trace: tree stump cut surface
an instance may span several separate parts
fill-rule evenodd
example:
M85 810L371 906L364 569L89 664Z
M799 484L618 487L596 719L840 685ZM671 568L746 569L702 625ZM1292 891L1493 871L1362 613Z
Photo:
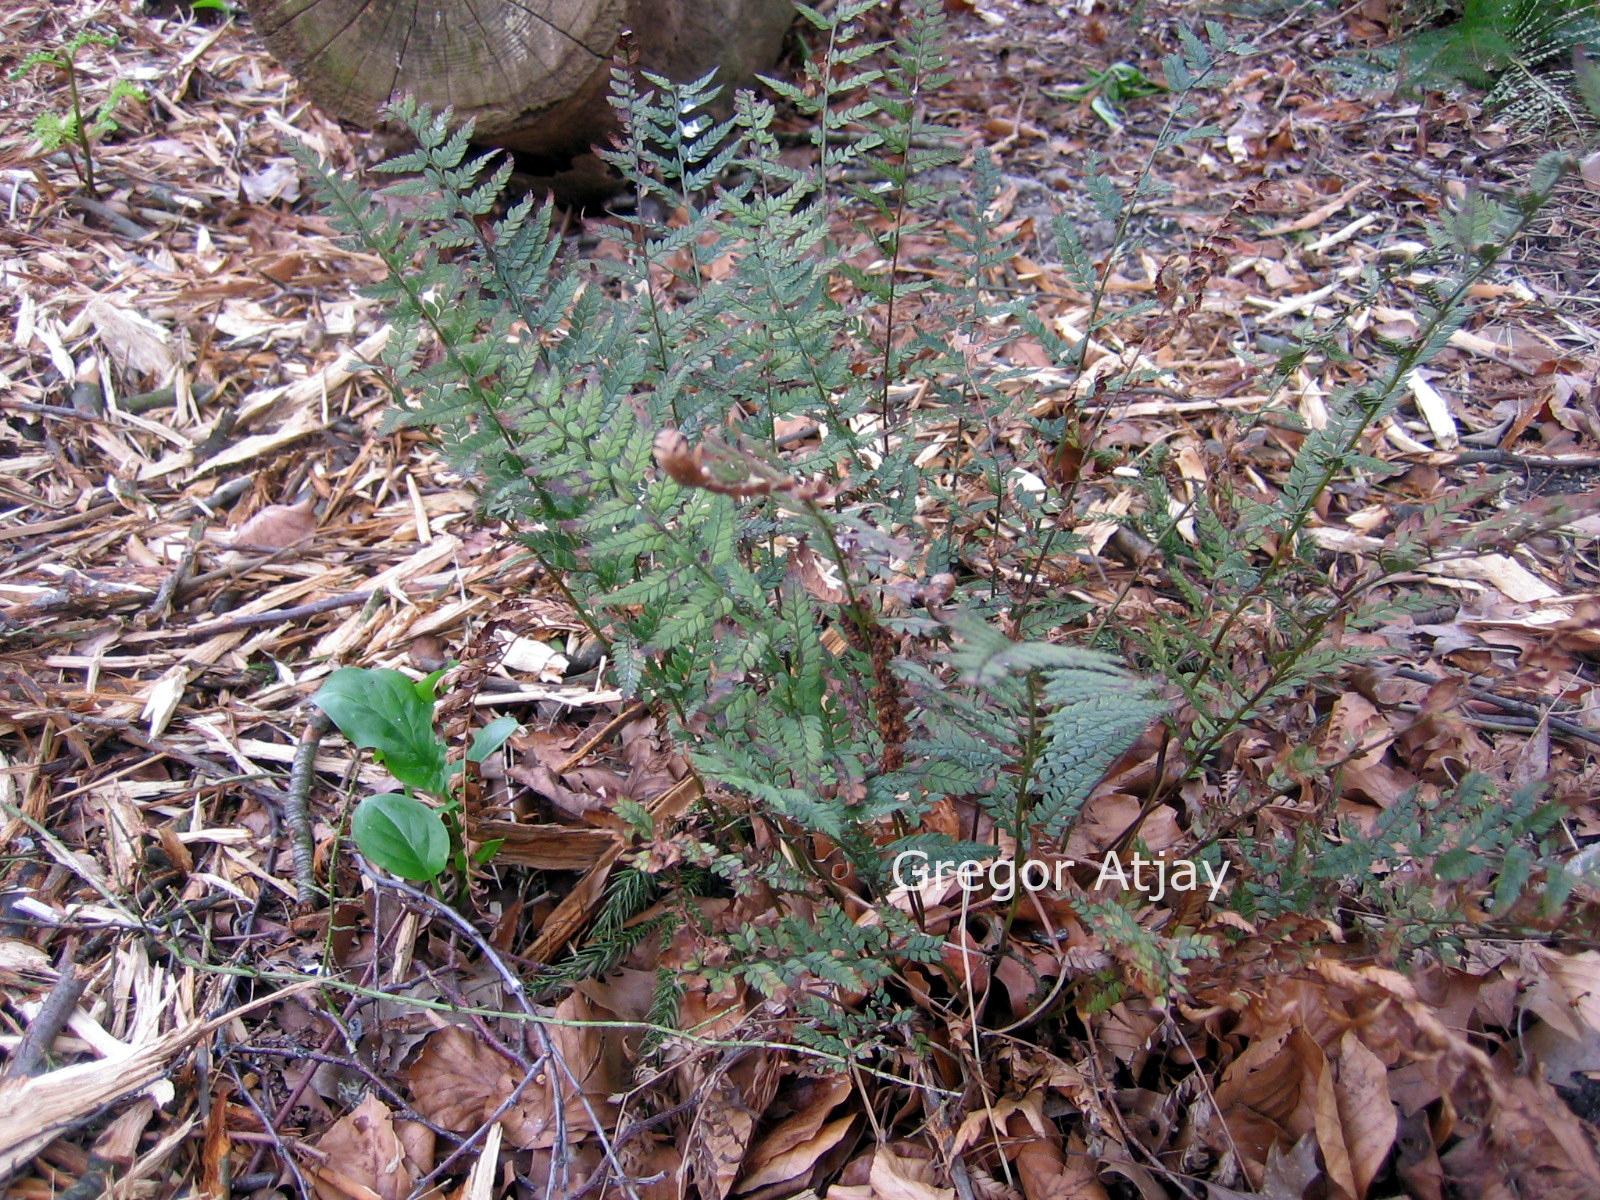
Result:
M302 83L311 99L329 114L369 128L376 125L383 106L407 92L434 108L451 107L458 119L474 119L476 140L537 154L578 154L609 133L614 124L606 98L610 64L623 29L632 29L643 68L685 82L715 67L724 86L742 83L774 62L793 12L792 0L247 0L254 22L272 52Z

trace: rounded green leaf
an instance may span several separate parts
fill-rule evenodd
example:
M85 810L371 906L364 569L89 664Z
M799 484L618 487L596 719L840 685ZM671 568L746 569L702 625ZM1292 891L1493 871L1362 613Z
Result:
M448 789L449 777L446 767L445 747L433 728L433 704L419 693L416 684L401 672L387 669L342 668L330 676L312 699L356 746L375 751L395 778L409 786L441 794Z
M449 836L439 813L411 796L389 793L370 796L360 802L352 819L352 834L361 853L376 865L403 878L418 882L429 882L443 871L448 862L450 846Z

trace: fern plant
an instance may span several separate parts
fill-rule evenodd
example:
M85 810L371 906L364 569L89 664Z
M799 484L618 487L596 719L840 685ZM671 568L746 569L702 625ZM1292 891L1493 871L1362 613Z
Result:
M526 198L495 216L510 164L466 157L471 132L405 101L393 109L418 148L379 169L402 177L387 192L425 200L422 217L404 217L306 158L340 227L389 268L378 288L396 323L382 362L398 401L389 424L427 427L606 651L616 686L655 708L702 782L708 806L681 834L692 871L618 875L589 944L562 968L564 979L606 971L679 919L638 920L657 898L687 921L705 947L704 974L792 1004L804 1035L842 1055L868 1043L908 963L937 972L943 949L889 867L909 850L934 863L990 860L1064 846L1101 775L1163 714L1172 713L1142 817L1220 759L1246 728L1352 661L1337 634L1384 618L1392 575L1448 550L1450 505L1443 502L1366 573L1332 575L1312 536L1315 515L1338 481L1387 469L1368 454L1370 437L1465 316L1464 298L1536 209L1566 164L1552 157L1509 207L1469 198L1436 232L1421 328L1381 370L1329 398L1326 425L1308 430L1287 410L1268 414L1301 440L1279 495L1219 484L1175 492L1159 446L1133 464L1148 504L1129 519L1163 557L1180 613L1168 620L1122 622L1121 599L1095 613L1091 636L1102 648L1129 645L1181 702L1175 710L1105 654L1041 642L1036 634L1087 614L1051 574L1075 540L1073 456L1089 456L1117 389L1151 382L1137 371L1094 376L1100 416L1039 416L1025 381L997 356L1026 333L1072 377L1113 320L1147 319L1157 344L1191 312L1217 254L1163 274L1155 298L1114 315L1107 302L1111 261L1096 268L1068 220L1054 222L1061 263L1090 303L1080 336L1064 337L993 284L1016 249L994 219L1000 172L981 153L960 196L927 176L952 161L948 139L926 116L944 68L939 0L913 3L893 45L863 39L870 0L846 0L827 15L802 9L822 48L798 82L772 86L814 126L811 166L780 157L773 104L742 92L725 120L707 118L714 80L680 84L618 68L612 93L622 131L606 157L637 186L638 206L601 227L607 253L585 260L562 243L549 208ZM1076 898L1072 910L1118 965L1121 987L1164 998L1181 989L1187 961L1215 950L1209 937L1177 920L1154 932L1128 904ZM1179 99L1158 150L1205 133L1186 102L1218 77L1219 30L1168 60L1166 82ZM762 900L770 915L719 932L694 924L691 898L710 888ZM1150 167L1126 189L1091 180L1099 212L1126 234L1135 204L1160 190ZM1192 813L1198 856L1217 866L1239 812ZM1339 330L1307 327L1276 378L1339 352ZM947 798L982 814L963 838L930 829L925 819ZM1314 870L1309 904L1338 905L1350 885ZM1391 281L1373 267L1356 310L1379 303ZM1500 848L1514 865L1538 834L1534 821ZM1297 851L1319 861L1329 848L1309 826ZM622 811L644 838L659 837L645 813ZM1508 873L1510 895L1534 875Z
M1247 868L1239 900L1245 915L1271 917L1285 913L1345 911L1403 957L1420 951L1458 961L1473 934L1499 937L1510 931L1555 927L1577 880L1563 863L1561 841L1552 835L1565 815L1565 807L1546 798L1538 784L1524 787L1507 796L1482 774L1471 774L1447 793L1430 797L1414 787L1364 825L1343 820L1336 843L1323 843L1308 825L1242 846Z
M1401 70L1416 85L1436 87L1463 83L1485 92L1485 107L1524 127L1540 129L1561 121L1578 134L1592 128L1600 113L1586 109L1573 61L1600 53L1600 8L1591 0L1466 0L1460 18L1445 27L1415 35L1402 47Z
M374 292L389 304L395 327L381 364L397 398L389 424L425 426L606 649L617 686L664 716L722 816L704 864L727 888L771 894L777 916L733 933L740 979L758 991L795 996L816 1032L861 1030L835 1000L890 984L901 963L936 961L940 943L890 907L871 929L855 920L861 903L817 857L835 850L867 899L887 897L894 851L914 843L942 855L995 853L918 830L918 819L940 796L977 791L1018 846L1064 839L1099 775L1162 709L1106 657L1041 645L1017 647L982 621L1027 600L998 585L1071 541L1014 477L1018 465L996 450L961 465L948 491L918 459L928 433L1021 420L1024 402L1002 387L1013 375L986 360L1018 330L1016 301L996 299L987 285L1012 252L986 212L999 195L998 170L984 158L933 281L907 282L908 248L950 189L928 183L926 172L955 159L945 135L928 121L928 95L943 79L941 3L917 0L892 46L862 40L869 0L847 0L828 15L801 9L827 47L799 83L773 86L815 123L815 164L797 169L779 157L772 104L742 93L725 121L703 118L713 81L679 84L618 68L612 93L623 131L606 157L638 186L637 209L601 229L610 253L585 261L563 247L549 208L527 198L493 219L510 164L465 157L471 132L404 100L392 110L418 147L378 169L403 177L385 191L426 201L421 218L401 217L303 155L340 227L389 270ZM568 965L569 976L607 969L649 934L631 925L650 882L625 875L606 902L595 946ZM839 243L825 196L843 186L874 266ZM979 493L948 530L914 536L924 507ZM903 334L910 294L937 320ZM747 847L773 837L786 851L754 858ZM969 577L951 592L941 573L953 568ZM908 388L923 397L914 413L900 402ZM1006 775L998 802L985 783Z
M119 128L115 113L124 100L147 100L143 90L130 80L119 78L114 80L101 101L91 109L87 106L81 91L82 73L78 64L81 55L90 47L113 48L119 40L114 36L85 29L76 33L57 48L33 51L10 74L12 81L41 68L54 69L64 80L67 87L67 103L63 112L43 112L34 121L33 134L46 154L67 146L75 168L90 196L98 195L93 148L98 140Z

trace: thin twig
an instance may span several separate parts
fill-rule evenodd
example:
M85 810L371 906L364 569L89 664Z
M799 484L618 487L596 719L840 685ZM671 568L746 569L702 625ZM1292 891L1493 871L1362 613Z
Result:
M60 1193L56 1200L96 1200L107 1193L106 1185L106 1172L112 1169L114 1164L97 1154L91 1153L86 1162L84 1173L68 1188Z
M462 1142L461 1136L439 1125L414 1108L392 1085L358 1055L342 1055L330 1052L305 1049L291 1043L283 1046L262 1045L256 1046L232 1045L227 1049L231 1055L280 1058L292 1061L305 1061L336 1066L350 1073L362 1076L376 1093L393 1109L397 1118L415 1122L428 1128L436 1137L451 1142Z
M252 614L242 614L219 621L180 630L161 631L153 635L163 640L195 640L250 627L291 622L330 611L366 603L375 594L371 591L360 591L330 597L298 606ZM191 583L198 583L202 577L196 577Z
M546 1059L567 1078L586 1114L608 1163L615 1172L620 1185L630 1200L639 1200L638 1194L617 1155L614 1143L583 1087L551 1040L546 1022L537 1012L523 982L510 968L499 953L465 917L435 897L400 881L382 877L357 855L362 874L376 885L400 892L447 921L467 937L499 975L521 1011L528 1018L539 1043L540 1057ZM553 1094L553 1109L559 1123L566 1108L554 1073L550 1071Z
M60 962L58 979L33 1019L28 1025L3 1075L5 1080L14 1080L41 1074L47 1066L47 1056L55 1039L65 1026L86 986L88 978L79 972L74 956L69 950Z
M1467 684L1466 689L1471 698L1497 708L1504 712L1527 718L1534 722L1547 721L1551 730L1600 747L1600 735L1558 716L1548 707L1502 697L1484 687ZM1396 676L1415 682L1437 686L1442 680L1425 672L1403 667L1395 669Z
M315 710L296 749L283 802L284 814L290 833L297 898L302 911L316 906L320 893L316 882L314 864L315 845L308 801L309 792L315 776L315 757L322 737L333 728L331 719L320 710Z
M559 776L570 770L581 762L608 737L623 725L647 712L647 705L640 703L627 708L609 722L604 727L557 767L553 774Z
M1526 454L1500 449L1461 452L1451 459L1451 465L1487 464L1513 466L1537 469L1562 470L1587 469L1600 466L1600 455L1564 455L1558 456Z
M101 220L115 232L133 241L141 241L151 235L151 231L112 209L105 204L82 195L70 194L63 198L66 204Z
M289 1149L278 1132L277 1125L264 1110L243 1082L238 1071L237 1064L230 1059L227 1063L227 1068L239 1091L270 1137L280 1159L292 1173L304 1200L312 1200L314 1194ZM309 1079L312 1072L306 1072Z
M295 1085L280 1105L274 1118L270 1119L262 1115L263 1126L270 1130L282 1125L299 1102L302 1095L316 1075L316 1071L307 1071ZM336 1020L330 1012L322 1014L330 1026L318 1048L319 1052L328 1052L344 1030L340 1022L370 1001L364 1000L352 1000L347 1006L342 1017ZM259 1145L245 1172L253 1173L260 1164L265 1147ZM315 1012L308 1003L307 1010Z
M464 1139L461 1144L430 1172L414 1184L411 1195L418 1196L424 1193L434 1181L445 1176L458 1160L477 1145L479 1141L497 1121L519 1101L525 1089L538 1076L536 1071L528 1069L512 1091L495 1110L488 1114L478 1128Z
M619 1132L615 1144L619 1150L636 1136L685 1113L695 1110L705 1102L698 1091L688 1099L658 1113L632 1121L627 1127ZM566 1200L581 1200L606 1182L606 1176L596 1171L583 1186L569 1196ZM638 1182L652 1182L646 1178Z
M191 525L187 541L179 561L163 581L150 604L138 617L148 624L153 624L165 620L170 613L174 602L191 574L204 538L206 522L200 519Z

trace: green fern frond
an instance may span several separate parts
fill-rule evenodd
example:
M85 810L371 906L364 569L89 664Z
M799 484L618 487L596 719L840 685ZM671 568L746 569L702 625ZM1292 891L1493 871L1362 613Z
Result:
M1587 111L1573 66L1574 57L1588 57L1600 52L1600 8L1591 0L1467 0L1461 19L1444 28L1415 36L1407 45L1407 71L1413 81L1433 86L1457 80L1485 92L1485 108L1528 128L1543 128L1558 120L1580 133L1594 125L1598 114Z
M1114 694L1084 695L1084 681L1070 668L1047 675L1046 696L1052 699L1058 684L1076 699L1061 704L1045 721L1047 745L1037 767L1040 797L1031 811L1030 822L1045 839L1059 839L1069 830L1095 785L1116 759L1126 752L1149 725L1165 713L1167 706L1137 686Z
M1505 916L1533 896L1532 910L1549 920L1561 913L1577 879L1565 868L1562 842L1551 836L1566 813L1565 806L1545 798L1541 786L1524 787L1506 797L1487 776L1471 773L1448 794L1431 801L1420 788L1412 788L1365 823L1342 821L1336 839L1326 843L1313 827L1301 826L1293 837L1239 843L1245 867L1242 877L1245 908L1268 915L1324 907L1331 896L1349 896L1374 917L1400 929L1415 925L1442 948L1460 949L1462 935L1482 921L1465 904L1475 893L1487 895L1485 906L1493 916Z

